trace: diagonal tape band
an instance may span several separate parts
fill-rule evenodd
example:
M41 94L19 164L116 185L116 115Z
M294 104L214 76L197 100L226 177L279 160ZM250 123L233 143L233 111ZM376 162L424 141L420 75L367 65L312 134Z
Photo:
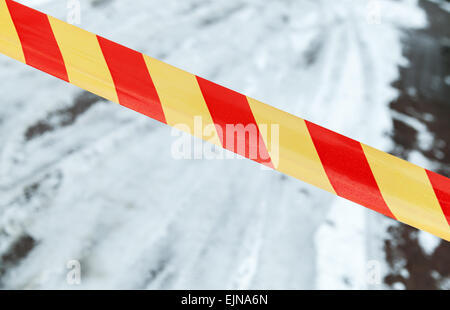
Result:
M64 22L11 0L0 0L0 52L36 68L171 126L183 121L187 132L272 168L405 223L450 241L450 179L358 142L280 110L147 56L116 43ZM195 123L197 117L202 117L204 123L213 126L208 135L196 132ZM273 136L267 133L267 126L276 126L277 135ZM233 131L227 130L230 124Z

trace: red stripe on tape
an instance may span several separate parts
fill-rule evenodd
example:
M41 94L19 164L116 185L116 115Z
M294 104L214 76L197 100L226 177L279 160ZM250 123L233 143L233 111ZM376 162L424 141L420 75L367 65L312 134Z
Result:
M428 170L426 170L428 177L429 178L437 198L439 202L445 217L450 226L450 179L438 174Z
M6 0L7 5L21 42L26 62L29 65L68 82L68 77L63 58L50 25L47 15L18 3L14 1Z
M379 189L361 145L359 142L336 133L313 123L306 121L307 126L310 133L319 156L332 185L338 195L349 200L370 208L387 216L395 218L384 200Z
M160 100L142 54L119 44L99 36L97 36L100 45L115 84L119 101L120 104L133 110L155 119L166 124L166 121Z
M223 147L240 155L273 168L271 160L265 144L263 140L258 126L252 112L246 96L199 77L197 78L200 88L218 132Z

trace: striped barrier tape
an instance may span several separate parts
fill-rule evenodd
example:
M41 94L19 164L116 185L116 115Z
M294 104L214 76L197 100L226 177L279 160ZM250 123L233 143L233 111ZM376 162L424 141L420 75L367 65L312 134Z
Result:
M171 126L178 124L187 124L186 131L248 158L390 217L450 241L450 179L378 150L204 79L52 17L11 0L0 0L0 52L63 80ZM262 125L279 125L279 138L275 142L262 131ZM213 126L209 133L197 132L194 128L195 118L200 116L205 124ZM245 139L248 126L255 128L258 139ZM229 145L227 136L237 134L237 142ZM229 124L236 125L234 134L223 129ZM276 165L274 164L272 146L278 146ZM235 149L237 144L244 144L244 148Z

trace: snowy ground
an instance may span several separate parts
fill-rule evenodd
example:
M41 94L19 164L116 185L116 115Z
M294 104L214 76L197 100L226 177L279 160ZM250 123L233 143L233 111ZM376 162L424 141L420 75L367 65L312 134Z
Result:
M226 289L230 288L293 289L385 288L380 281L387 272L383 242L390 221L380 215L274 171L268 171L247 160L176 160L171 157L171 129L118 105L99 100L68 84L1 56L0 114L0 281L2 288L71 288ZM394 148L386 133L392 131L389 104L398 94L392 84L399 76L398 66L408 64L402 53L402 29L426 27L426 13L413 1L243 1L174 0L156 1L81 0L81 27L138 50L383 150ZM67 15L66 0L26 1L20 1L64 20ZM82 272L82 285L72 286L66 283L67 263L78 259Z

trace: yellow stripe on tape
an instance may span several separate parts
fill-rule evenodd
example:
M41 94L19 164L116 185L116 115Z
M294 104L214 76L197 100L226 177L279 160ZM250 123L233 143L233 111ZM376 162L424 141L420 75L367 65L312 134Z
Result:
M111 101L118 103L118 99L115 86L97 39L96 35L64 22L49 16L49 20L59 47L61 51L66 67L69 79L71 83L105 98Z
M8 56L24 63L25 61L21 43L16 30L5 1L0 1L0 52Z
M381 192L387 204L394 215L398 220L415 227L429 232L450 241L450 227L447 222L424 169L406 161L363 144L362 146Z
M327 176L316 150L304 120L288 113L277 109L252 98L247 97L249 103L257 123L262 133L263 138L273 162L275 169L323 189L334 194L336 194ZM278 126L279 136L278 140L275 131ZM273 120L284 120L281 122L277 122Z
M148 56L144 55L145 60L162 105L168 126L174 126L195 136L201 138L222 147L212 119L195 76L189 73Z

